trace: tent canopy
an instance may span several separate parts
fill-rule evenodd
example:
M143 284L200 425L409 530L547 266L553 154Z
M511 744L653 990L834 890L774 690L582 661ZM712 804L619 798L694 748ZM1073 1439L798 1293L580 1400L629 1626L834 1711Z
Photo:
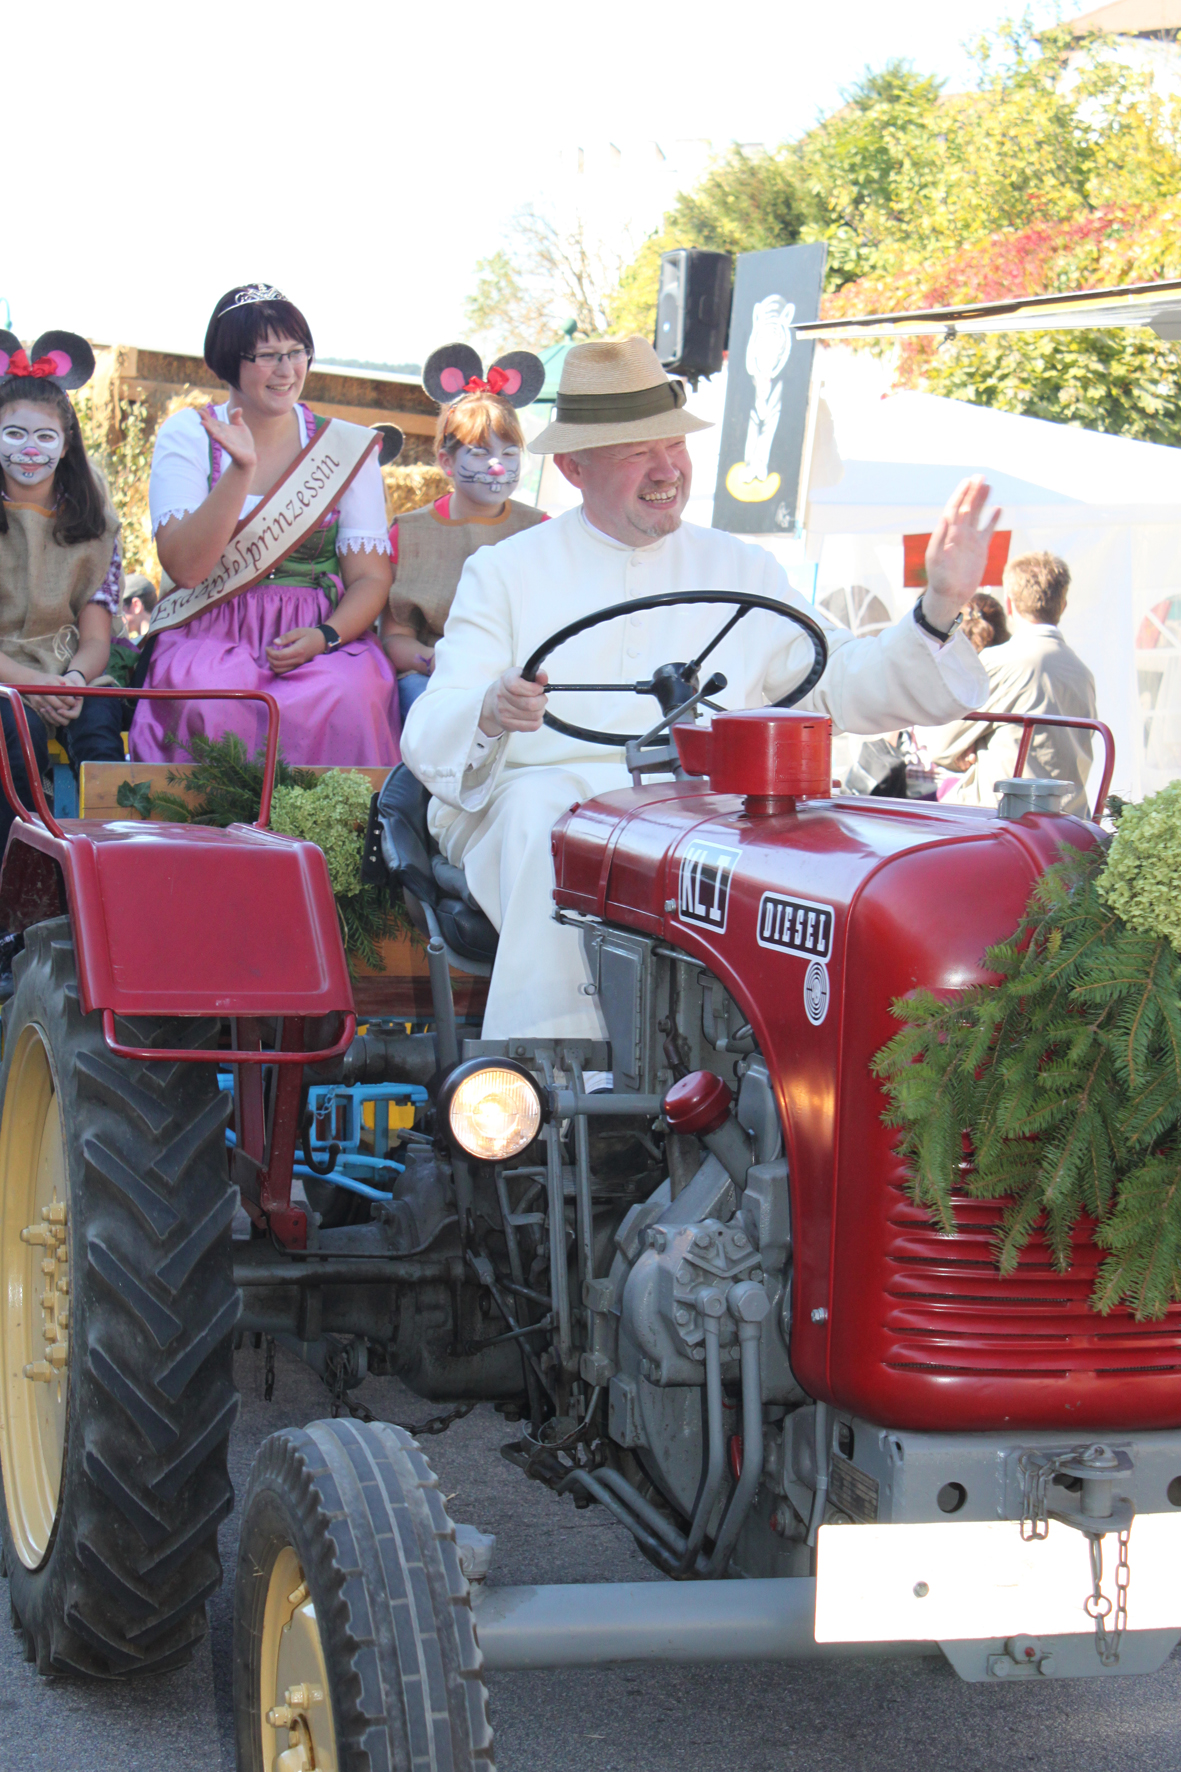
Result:
M1181 450L1135 441L925 394L902 393L880 400L828 395L820 408L806 525L810 534L930 531L957 480L978 471L987 477L1008 528L1018 521L1049 528L1108 527L1114 523L1177 523L1181 501Z

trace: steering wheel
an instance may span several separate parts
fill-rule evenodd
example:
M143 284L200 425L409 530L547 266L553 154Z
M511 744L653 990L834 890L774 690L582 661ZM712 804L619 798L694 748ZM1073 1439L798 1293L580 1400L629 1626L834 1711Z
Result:
M696 657L686 663L663 664L650 679L631 683L564 683L547 685L547 693L630 692L655 695L666 718L693 699L717 710L717 704L706 698L726 686L726 679L718 674L707 683L705 694L699 691L699 667L751 609L765 610L793 622L807 634L813 645L814 661L806 676L794 689L771 705L787 708L796 704L817 684L827 664L828 648L821 624L801 610L757 594L742 591L700 590L657 594L612 605L573 622L554 633L533 652L523 668L522 677L532 682L545 658L565 641L608 620L646 610L704 603L735 606L735 611ZM615 748L648 735L612 733L573 725L546 711L544 724L569 736Z

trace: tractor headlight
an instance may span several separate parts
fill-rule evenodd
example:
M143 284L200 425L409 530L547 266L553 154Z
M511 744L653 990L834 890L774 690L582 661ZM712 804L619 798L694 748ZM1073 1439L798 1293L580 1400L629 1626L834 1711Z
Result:
M470 1156L482 1161L497 1162L516 1156L534 1140L544 1119L542 1095L533 1079L524 1068L511 1062L476 1059L459 1066L446 1081L441 1104L448 1132L457 1145Z

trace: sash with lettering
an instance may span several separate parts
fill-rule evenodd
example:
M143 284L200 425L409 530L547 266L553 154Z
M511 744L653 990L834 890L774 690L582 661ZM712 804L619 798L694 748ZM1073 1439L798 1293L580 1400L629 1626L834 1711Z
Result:
M380 448L381 437L363 426L332 419L320 425L284 476L254 510L241 518L215 568L197 587L175 587L158 601L148 625L151 634L185 625L200 614L262 582L335 508L369 455Z

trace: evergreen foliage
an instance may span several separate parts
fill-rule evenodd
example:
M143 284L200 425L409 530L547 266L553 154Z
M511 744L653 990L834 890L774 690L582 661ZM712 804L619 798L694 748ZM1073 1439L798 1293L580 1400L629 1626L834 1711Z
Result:
M1033 34L1027 22L1006 24L976 45L973 89L950 94L935 79L898 60L866 74L843 95L845 103L797 140L769 152L733 149L715 163L695 189L681 195L624 272L607 304L615 330L653 334L661 253L674 247L703 246L741 252L817 239L828 242L824 318L835 318L1157 280L1181 275L1177 193L1181 185L1181 101L1153 89L1147 77L1124 64L1102 37L1088 45L1062 25ZM1181 442L1181 355L1176 344L1140 332L1083 331L962 338L940 344L924 339L854 348L897 351L899 385L1027 415L1159 443Z
M1138 872L1146 883L1140 906L1161 886L1143 869L1165 834L1172 863L1167 905L1174 914L1181 875L1181 796L1171 789L1123 815L1108 861L1102 848L1068 853L1036 883L1018 931L984 956L999 982L972 987L950 999L927 990L894 1002L891 1012L907 1025L877 1055L872 1066L891 1099L885 1122L900 1129L912 1196L948 1234L956 1229L955 1196L1008 1200L994 1243L1001 1273L1012 1273L1033 1230L1040 1224L1058 1271L1070 1268L1073 1230L1082 1222L1105 1252L1091 1303L1103 1313L1125 1304L1140 1318L1159 1318L1181 1295L1181 957L1159 925L1133 928L1111 901L1131 906Z
M412 929L401 905L390 905L382 888L361 882L361 857L372 791L367 778L344 770L331 770L321 775L291 767L278 758L270 824L276 831L314 842L325 854L349 964L358 959L376 970L382 965L378 944L389 934ZM169 786L186 792L151 793L150 783L121 782L116 801L146 818L162 815L171 821L220 827L257 821L264 777L265 750L249 758L240 737L231 733L216 741L201 734L190 735L186 747L195 762L182 774L169 771Z

